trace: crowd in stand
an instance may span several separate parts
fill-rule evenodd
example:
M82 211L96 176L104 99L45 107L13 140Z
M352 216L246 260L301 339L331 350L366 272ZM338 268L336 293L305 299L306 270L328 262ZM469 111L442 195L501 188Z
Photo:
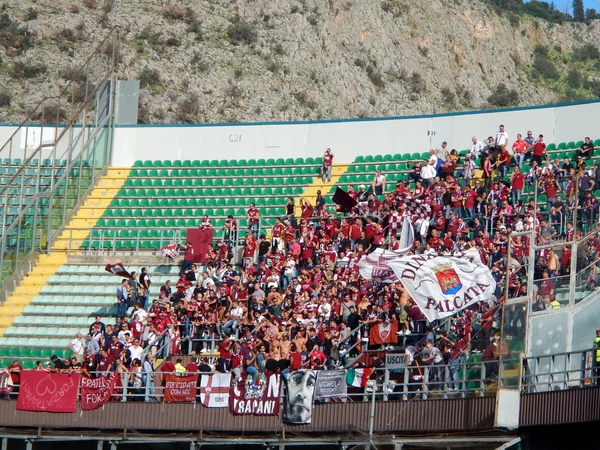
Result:
M595 226L598 204L592 192L600 176L600 170L584 165L595 151L588 137L574 159L552 160L541 135L534 139L532 131L511 143L503 126L483 143L473 136L470 153L462 160L445 142L424 161L416 163L405 179L395 180L394 190L386 194L386 177L378 170L370 186L349 187L348 194L357 204L342 214L328 208L320 191L314 203L302 198L302 213L296 216L292 198L267 236L259 227L259 210L252 205L247 212L249 224L245 237L232 216L224 224L222 238L209 248L203 266L184 258L179 278L155 288L145 268L131 279L124 279L117 290L118 316L115 324L103 324L99 317L91 326L86 340L79 334L69 346L74 358L39 365L39 369L61 370L118 371L128 375L130 383L141 386L144 374L154 370L154 358L180 354L197 355L204 369L254 373L265 370L330 369L347 366L350 357L366 347L373 350L405 349L408 365L416 359L422 364L448 364L451 388L458 387L457 368L470 352L481 352L490 376L497 374L498 356L509 352L497 333L500 305L505 298L533 294L537 309L557 309L554 279L571 271L570 249L566 245L558 255L551 247L535 256L536 282L533 293L527 293L526 271L531 242L529 237L511 236L511 232L533 230L537 244L572 240L582 232L582 225ZM357 267L360 258L378 248L398 250L401 219L406 215L418 225L411 254L463 251L474 246L498 283L494 296L457 314L443 331L427 320L401 283L386 284L362 278ZM386 347L368 346L368 326L380 322L399 322L397 341ZM420 200L431 209L431 220L414 217L403 201L409 197ZM537 183L538 192L545 195L544 202L522 202L523 191L533 192ZM330 178L333 155L329 149L324 156L323 179ZM181 372L197 369L198 363L188 368L168 362L161 370ZM235 241L244 238L240 264L232 260ZM600 241L592 240L585 258L594 262ZM213 367L201 358L215 347L219 357ZM509 239L511 244L509 280L505 280ZM372 359L358 359L354 365L373 365ZM588 280L594 287L600 284L600 274ZM204 217L200 227L211 227L210 218ZM433 370L431 376L440 381L441 374ZM127 307L133 305L133 313L127 316ZM575 210L579 220L572 221Z

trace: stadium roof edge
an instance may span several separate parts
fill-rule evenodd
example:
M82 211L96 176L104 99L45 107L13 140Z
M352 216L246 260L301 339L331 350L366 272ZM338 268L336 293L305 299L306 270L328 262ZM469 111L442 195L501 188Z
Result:
M361 122L400 120L431 118L497 113L516 111L545 109L561 107L600 103L600 99L589 100L574 102L548 104L496 109L469 111L450 112L448 113L398 116L363 118L331 119L327 120L301 121L232 122L218 123L186 124L127 124L115 125L116 128L175 127L221 127L242 126L275 125L296 125ZM0 124L0 127L12 127L22 125L9 123L7 124ZM32 123L31 126L40 126L36 123Z

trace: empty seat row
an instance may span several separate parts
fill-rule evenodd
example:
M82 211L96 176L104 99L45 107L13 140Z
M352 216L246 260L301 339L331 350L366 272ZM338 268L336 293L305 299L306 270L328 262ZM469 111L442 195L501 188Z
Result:
M67 323L73 326L80 327L89 327L94 319L86 316L42 316L23 315L15 317L14 326L25 325L36 325L59 326L63 325ZM106 318L103 322L106 324L114 322L114 318Z
M238 168L191 169L159 169L132 169L129 174L129 178L159 178L176 180L183 177L183 182L190 181L189 179L199 178L205 180L216 179L222 177L250 177L263 176L267 177L278 176L283 176L287 177L292 176L309 175L313 175L318 172L320 166L296 166L292 167L276 167Z
M62 348L66 348L71 339L67 338L28 337L4 337L0 339L0 346L5 346L10 347L15 346L42 347L55 349Z
M26 305L23 311L24 314L33 315L68 315L73 316L75 315L91 317L99 316L115 316L117 311L116 303L111 306L81 306L49 305Z
M114 276L107 273L104 265L83 265L67 264L62 266L58 270L58 274L93 274L95 273L106 274L110 277ZM161 266L145 266L151 276L154 273L160 274L167 273L178 273L178 266L163 265Z
M106 275L54 275L49 278L48 282L52 284L63 283L75 283L79 284L83 283L88 284L108 284L113 285L120 280L115 276L107 273ZM157 274L152 276L152 282L155 284L163 283L170 278L169 275ZM91 235L93 237L99 236L102 230L92 230ZM153 232L157 230L149 230Z
M77 327L66 327L44 326L11 326L6 329L3 336L10 337L16 337L20 336L27 337L34 337L51 336L57 338L63 338L74 337L76 333L81 332L85 335L87 332L87 328Z
M81 286L65 285L44 285L40 293L45 294L59 293L70 294L78 294L81 290ZM115 293L119 283L118 278L115 277L115 281L114 285L102 285L92 286L88 289L86 289L87 293L104 294Z
M298 158L260 159L220 160L177 160L173 161L169 160L157 160L153 161L149 160L139 160L135 161L133 167L222 167L240 167L292 165L301 165L322 164L322 157L315 158L311 157L304 158Z
M61 348L35 348L14 346L16 347L4 347L0 348L0 357L4 357L9 356L13 357L36 358L49 358L53 355L56 355L60 358L69 357L72 353L69 349ZM10 338L13 339L21 339L19 338Z
M115 301L116 286L113 295L97 296L69 295L68 296L62 295L43 295L35 296L32 300L32 304L37 305L57 305L80 306L91 306L95 305L102 306L111 306Z
M188 188L193 190L186 190L186 195L191 194L198 196L206 196L217 195L224 190L231 189L230 195L243 195L244 191L240 194L234 194L236 188L256 187L263 187L263 188L275 186L288 187L302 187L311 184L314 180L314 176L306 177L264 178L259 177L245 178L231 178L226 180L215 185L213 179L189 179L166 187L161 180L160 186L153 187L153 179L144 180L140 178L128 178L124 183L124 189L120 191L134 192L130 188L145 189L142 191L138 189L138 195L147 191L151 196L152 190L156 193L166 192L165 196L172 196L171 189L175 191L182 192L177 188ZM164 189L160 188L164 185ZM218 189L211 189L214 187Z

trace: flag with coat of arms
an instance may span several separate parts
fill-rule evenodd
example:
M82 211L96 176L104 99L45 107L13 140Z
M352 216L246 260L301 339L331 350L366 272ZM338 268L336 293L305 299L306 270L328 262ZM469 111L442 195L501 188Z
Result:
M223 408L229 406L229 396L231 385L231 373L217 373L210 375L201 375L200 394L200 401L205 407L212 408Z

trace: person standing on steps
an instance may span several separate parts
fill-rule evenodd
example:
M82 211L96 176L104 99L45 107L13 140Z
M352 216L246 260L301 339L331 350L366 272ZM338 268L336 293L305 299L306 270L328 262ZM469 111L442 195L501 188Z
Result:
M326 177L329 184L331 182L332 166L334 156L329 147L325 152L323 156L322 177L322 184L325 184Z
M140 290L140 302L142 305L142 309L146 309L149 303L150 291L149 293L151 283L147 268L143 267L138 281Z

